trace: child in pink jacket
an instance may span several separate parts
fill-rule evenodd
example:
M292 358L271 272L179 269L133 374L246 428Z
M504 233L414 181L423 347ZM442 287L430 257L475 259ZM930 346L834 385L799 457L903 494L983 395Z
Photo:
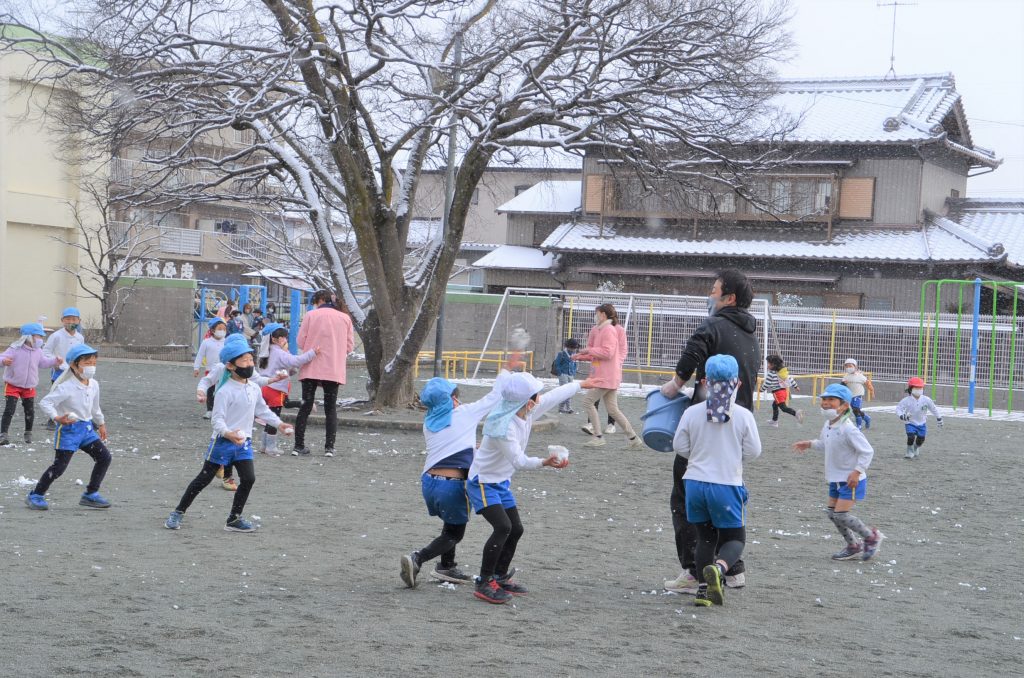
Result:
M20 397L25 419L24 442L32 443L31 433L34 420L34 401L40 368L55 368L63 361L58 357L46 357L40 347L36 345L37 337L45 337L45 330L40 323L27 323L20 328L21 336L0 355L0 362L5 368L3 376L5 404L0 427L0 445L10 445L8 434L9 427L14 415Z
M617 312L612 304L602 304L595 309L595 325L589 333L586 348L575 355L574 360L591 362L589 380L597 386L584 393L583 400L594 435L591 441L586 442L583 447L601 447L605 444L596 407L597 401L603 401L607 411L627 436L630 449L640 449L641 442L631 424L617 406L617 390L622 380L622 367L629 350L624 329L618 325Z

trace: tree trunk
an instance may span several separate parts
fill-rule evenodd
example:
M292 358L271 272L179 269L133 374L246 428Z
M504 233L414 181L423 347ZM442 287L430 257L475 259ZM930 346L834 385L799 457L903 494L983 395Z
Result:
M113 343L115 337L116 323L115 309L113 308L116 302L113 298L113 291L105 289L103 297L101 300L101 309L103 337L105 343Z
M403 407L413 402L416 394L413 365L396 361L389 372L388 363L392 362L394 353L384 350L379 319L375 309L371 309L368 313L365 321L359 331L364 347L364 351L369 378L367 384L368 397L376 407ZM411 320L407 319L402 323L403 327L411 325Z

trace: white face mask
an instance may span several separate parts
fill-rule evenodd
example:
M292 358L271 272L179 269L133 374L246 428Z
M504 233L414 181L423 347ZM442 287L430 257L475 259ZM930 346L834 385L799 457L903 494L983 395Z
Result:
M96 366L83 366L81 369L81 373L83 378L90 379L94 377L96 372Z
M923 393L923 389L921 388L914 388L911 390L911 394L915 397L919 397L924 394Z
M828 409L822 408L821 411L823 417L829 421L833 420L839 416L838 410L834 409Z
M224 338L226 335L226 330L218 330L214 331L213 336L218 339Z
M845 368L845 372L849 374L855 373L856 369L856 368L852 366L849 366Z

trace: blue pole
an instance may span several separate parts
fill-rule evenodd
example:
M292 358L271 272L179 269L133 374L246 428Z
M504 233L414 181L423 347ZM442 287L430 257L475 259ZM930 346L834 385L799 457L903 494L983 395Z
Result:
M981 305L981 296L982 282L980 278L976 278L974 282L974 295L971 348L969 380L968 413L974 413L976 382L976 377L979 348L979 324Z
M301 315L303 293L299 290L292 290L290 302L289 335L289 346L291 353L296 354L298 353L297 337Z

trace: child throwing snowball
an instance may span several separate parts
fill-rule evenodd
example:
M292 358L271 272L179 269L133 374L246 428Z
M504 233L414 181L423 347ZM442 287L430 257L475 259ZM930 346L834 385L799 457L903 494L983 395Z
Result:
M278 377L262 387L262 395L269 408L279 416L290 391L290 380L286 377L321 354L320 348L316 347L299 355L292 355L289 349L288 338L288 331L281 323L270 323L265 325L261 331L261 341L258 361L261 375L269 379ZM280 456L281 453L277 445L278 429L267 422L264 427L260 451L270 456Z
M0 355L0 365L4 366L3 374L5 403L0 428L0 445L9 445L8 432L20 398L24 414L24 429L23 438L26 443L32 443L32 431L34 420L34 402L40 368L54 368L62 362L58 357L46 357L37 343L37 337L45 337L44 327L38 323L29 323L21 326L19 339Z
M908 395L899 402L896 407L896 413L905 424L905 430L907 438L907 447L904 459L914 459L918 456L927 436L927 417L929 412L936 417L936 422L941 430L943 421L934 402L930 397L923 395L925 383L921 377L913 377L908 380L908 385L906 391Z
M876 528L867 526L850 512L856 503L865 499L867 487L867 469L873 457L873 449L852 419L850 405L852 396L848 388L840 384L830 384L821 395L822 414L826 421L817 440L794 442L793 449L799 453L811 449L824 452L828 497L827 510L828 516L846 542L846 547L831 556L833 560L869 560L878 553L884 535Z

